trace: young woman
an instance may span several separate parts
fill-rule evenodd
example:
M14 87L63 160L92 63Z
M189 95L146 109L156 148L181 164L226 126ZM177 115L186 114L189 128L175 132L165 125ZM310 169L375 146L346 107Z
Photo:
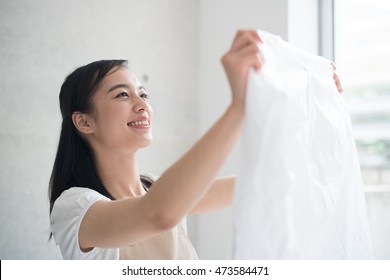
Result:
M259 47L261 40L255 31L238 31L229 51L221 59L230 84L233 99L225 112L209 131L179 160L162 174L157 181L140 175L136 159L136 151L151 144L152 136L153 111L147 100L147 93L132 71L127 68L126 61L120 60L97 61L77 69L67 77L61 88L60 97L60 106L63 119L59 145L51 177L49 189L52 233L65 259L197 259L197 255L186 234L181 221L189 214L206 212L230 205L235 177L214 178L218 170L230 152L239 135L243 121L247 74L251 67L260 72L263 62Z

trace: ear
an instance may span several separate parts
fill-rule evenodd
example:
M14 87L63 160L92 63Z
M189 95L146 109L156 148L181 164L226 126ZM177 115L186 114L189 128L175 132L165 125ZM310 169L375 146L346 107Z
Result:
M93 123L91 117L87 114L79 112L73 112L72 115L72 120L74 125L79 132L85 134L90 134L94 132L94 128Z

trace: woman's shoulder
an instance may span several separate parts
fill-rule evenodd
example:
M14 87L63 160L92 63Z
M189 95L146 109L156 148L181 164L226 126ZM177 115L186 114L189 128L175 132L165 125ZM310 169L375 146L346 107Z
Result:
M102 199L106 200L110 200L110 199L96 191L92 189L84 187L71 187L63 192L57 199L54 204L54 206L59 203L61 202L72 201L79 203L84 201L85 202L90 202L94 201L95 202Z
M73 212L78 209L76 212L83 212L88 209L91 205L100 200L110 200L110 199L96 191L92 189L83 187L71 187L63 192L56 200L54 203L51 215L52 217L60 215L60 216L69 214L69 212Z
M78 197L81 196L94 197L94 196L109 199L97 191L90 188L84 187L72 187L62 192L64 193L62 193L59 197L64 199L69 198L76 196Z
M102 200L110 200L96 191L88 188L77 187L73 187L66 190L59 196L55 202L50 216L51 224L51 229L54 238L61 250L64 259L117 259L118 250L97 248L87 253L82 252L79 247L78 234L82 219L89 208L96 202Z

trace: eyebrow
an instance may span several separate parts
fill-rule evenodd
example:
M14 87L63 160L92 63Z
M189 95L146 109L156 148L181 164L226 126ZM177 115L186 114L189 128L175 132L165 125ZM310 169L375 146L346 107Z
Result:
M113 86L106 92L109 93L116 89L121 88L129 88L131 87L127 84L117 84ZM140 85L137 89L138 91L142 90L146 91L146 88L145 87L141 85L141 87Z

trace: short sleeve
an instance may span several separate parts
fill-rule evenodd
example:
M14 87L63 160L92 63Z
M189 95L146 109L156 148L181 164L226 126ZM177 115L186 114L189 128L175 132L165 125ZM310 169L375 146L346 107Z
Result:
M55 202L51 214L51 228L55 241L59 246L64 259L119 259L119 249L117 248L110 249L97 247L88 252L81 251L78 240L78 232L83 218L88 209L96 202L102 200L109 200L108 198L93 190L86 188L73 187L63 192Z

